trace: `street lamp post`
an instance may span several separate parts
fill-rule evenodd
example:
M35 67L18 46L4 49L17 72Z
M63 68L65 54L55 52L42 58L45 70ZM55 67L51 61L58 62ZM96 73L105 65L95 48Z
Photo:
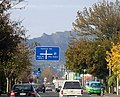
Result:
M86 75L84 75L86 71L86 69L82 69L83 73L82 80L82 85L84 88L85 84L84 79L85 81L84 76Z
M111 68L107 68L109 69L109 78L111 75ZM106 48L104 46L98 45L98 47L103 47L104 49L105 52L106 50ZM109 85L109 93L111 93L111 89Z

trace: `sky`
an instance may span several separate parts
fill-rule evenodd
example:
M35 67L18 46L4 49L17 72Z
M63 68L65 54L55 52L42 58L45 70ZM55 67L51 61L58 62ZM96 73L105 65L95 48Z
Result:
M61 32L68 31L72 30L72 23L75 21L76 17L77 11L83 11L83 8L86 7L92 7L93 4L101 0L26 0L26 2L20 3L22 4L18 6L26 6L25 9L19 10L14 10L11 12L11 16L13 20L23 20L22 24L27 30L26 35L31 37L28 38L30 39L35 38L42 36L44 32L45 33L49 35L56 32ZM108 0L111 1L116 1L114 0Z

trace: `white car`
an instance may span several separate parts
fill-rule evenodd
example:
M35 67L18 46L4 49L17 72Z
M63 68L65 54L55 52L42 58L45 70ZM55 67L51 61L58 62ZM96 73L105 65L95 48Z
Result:
M81 82L80 84L79 80L65 80L61 89L59 93L59 97L81 97L83 94L83 89L81 87Z

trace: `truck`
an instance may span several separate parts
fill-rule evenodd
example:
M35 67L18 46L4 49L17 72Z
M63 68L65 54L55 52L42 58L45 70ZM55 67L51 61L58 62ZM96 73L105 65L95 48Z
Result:
M59 97L82 97L83 93L83 88L82 90L81 84L79 80L66 80L64 81L59 93Z

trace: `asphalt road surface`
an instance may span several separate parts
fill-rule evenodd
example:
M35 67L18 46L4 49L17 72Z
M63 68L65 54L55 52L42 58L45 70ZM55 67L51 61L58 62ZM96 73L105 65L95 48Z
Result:
M39 93L41 97L59 97L58 93L52 91L48 91L45 93ZM101 97L103 96L94 95L96 94L92 95L88 95L87 91L86 93L85 91L82 97ZM105 97L104 95L103 97Z

